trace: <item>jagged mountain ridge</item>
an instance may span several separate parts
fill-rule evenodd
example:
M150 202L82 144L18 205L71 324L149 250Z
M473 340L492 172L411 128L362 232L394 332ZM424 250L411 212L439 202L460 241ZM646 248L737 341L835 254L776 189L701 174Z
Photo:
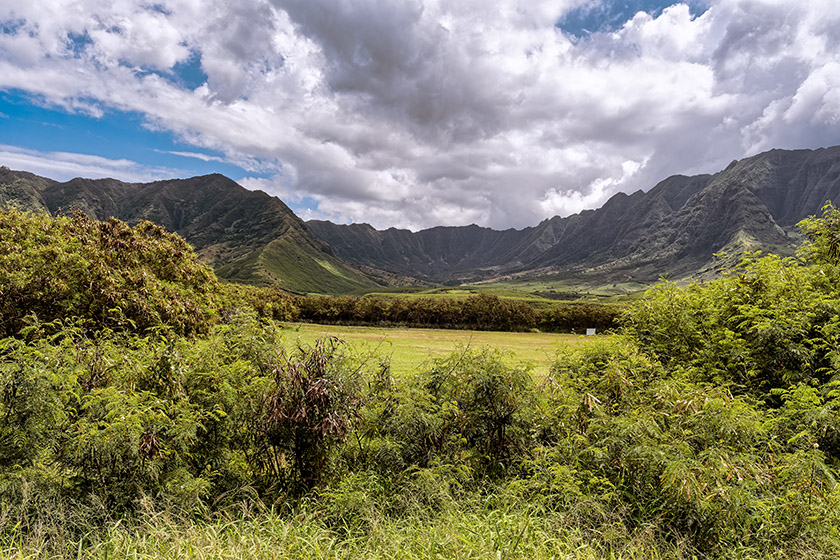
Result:
M133 224L142 219L153 221L182 236L195 247L201 259L212 266L220 277L226 280L266 285L272 283L297 292L342 293L375 288L378 284L362 272L334 256L327 244L311 235L301 220L279 199L260 191L250 191L220 174L145 183L126 183L112 179L96 180L77 178L63 183L28 173L1 168L0 173L0 206L15 206L21 209L53 213L78 209L100 220L113 216Z
M790 253L798 240L792 233L798 220L818 212L826 200L840 200L840 147L813 150L774 150L735 162L714 175L671 176L648 191L614 195L603 207L566 217L553 217L527 229L499 231L477 226L437 227L417 232L394 229L379 231L366 224L343 225L314 221L303 223L283 202L260 191L250 191L219 174L149 183L125 183L112 179L74 179L63 183L25 172L0 169L0 205L49 212L78 208L99 219L115 216L131 223L147 218L183 236L196 247L199 254L223 279L258 284L275 284L300 292L343 293L374 290L389 280L410 277L421 281L450 282L496 278L508 275L550 274L592 282L653 281L662 275L685 276L714 265L713 253L760 248Z
M744 250L763 249L790 254L797 242L793 227L799 220L819 212L826 200L840 200L840 146L815 150L774 150L731 163L726 169L712 175L671 176L646 192L618 193L600 208L565 217L555 217L526 229L497 231L475 226L435 228L415 232L393 229L378 231L365 224L339 225L321 221L307 221L308 230L328 243L338 256L354 263L438 282L476 280L536 271L554 273L571 278L652 281L664 274L683 276L713 265L713 255L724 250L734 254Z

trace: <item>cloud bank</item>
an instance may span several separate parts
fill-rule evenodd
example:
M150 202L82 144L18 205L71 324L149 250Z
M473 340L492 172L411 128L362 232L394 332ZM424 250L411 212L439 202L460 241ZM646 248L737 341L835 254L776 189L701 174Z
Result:
M63 152L41 152L0 144L0 162L11 169L24 170L58 180L68 180L74 177L99 178L118 177L127 182L148 182L167 179L182 173L179 169L149 167L127 159L116 160L93 155Z
M701 15L687 4L666 5L654 15L642 12L607 30L578 35L561 24L575 10L609 7L606 0L507 1L501 0L245 0L165 0L152 4L121 0L57 0L50 3L30 2L0 7L0 89L25 91L40 103L96 117L109 110L140 112L149 126L170 131L199 150L211 149L245 169L258 169L262 176L245 181L279 196L314 201L313 216L409 228L476 223L498 228L530 226L545 218L601 205L615 192L648 188L672 173L714 172L734 159L772 148L806 148L840 144L840 19L835 0L707 0Z

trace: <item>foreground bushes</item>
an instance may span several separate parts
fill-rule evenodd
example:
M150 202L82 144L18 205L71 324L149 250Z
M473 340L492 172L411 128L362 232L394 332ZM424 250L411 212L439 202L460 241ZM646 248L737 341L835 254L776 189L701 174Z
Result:
M838 526L837 461L817 444L829 413L819 395L796 386L783 395L781 407L700 379L689 369L670 369L631 340L615 337L558 355L550 376L538 385L525 369L506 365L498 353L488 350L463 350L398 383L390 379L386 361L349 355L336 340L288 351L276 326L244 315L198 339L113 334L89 340L81 329L68 324L49 340L4 339L0 353L1 416L6 420L0 427L0 534L6 534L20 521L35 527L57 507L90 525L132 514L142 508L173 508L180 512L223 510L236 503L283 508L315 499L323 522L341 533L364 534L379 520L435 515L481 503L557 516L593 537L611 526L630 534L641 527L661 544L680 541L695 551L713 551L721 547L829 546Z
M191 247L182 239L145 220L133 228L116 219L98 223L79 212L64 218L11 211L0 211L0 336L14 336L33 319L41 322L73 316L84 316L90 326L141 331L165 325L179 333L206 332L214 314L211 297L216 285L215 277L209 268L199 263Z
M75 326L65 327L53 336L28 343L6 338L0 345L0 417L0 499L13 505L51 495L78 504L94 505L109 516L131 511L143 496L189 508L203 499L218 500L225 494L246 486L271 494L296 494L318 483L331 445L344 436L356 405L345 388L340 355L331 344L285 354L276 328L244 315L229 325L218 326L208 337L196 340L115 334L91 339ZM44 487L33 494L26 489L33 487Z
M316 514L317 528L349 546L384 526L429 527L468 516L546 520L573 529L577 539L602 546L597 553L609 558L620 545L644 535L655 550L706 556L832 557L840 547L840 451L840 360L840 278L834 246L817 237L798 260L753 256L734 273L703 286L660 285L626 315L626 333L558 353L549 376L537 383L526 369L506 365L500 354L489 349L462 350L404 379L391 380L387 358L352 355L338 340L321 341L312 348L288 348L277 325L252 313L231 312L202 336L184 337L162 328L144 331L99 329L93 337L86 321L59 319L46 324L33 322L17 337L0 340L0 542L19 542L43 533L43 526L77 540L109 521L136 519L140 512L166 510L189 519L262 511L281 512L286 520ZM501 555L503 538L523 543L529 521L516 533L497 527L496 554ZM838 216L830 207L825 217L804 229L817 235ZM229 292L228 297L249 298L250 293ZM471 540L461 533L449 540Z

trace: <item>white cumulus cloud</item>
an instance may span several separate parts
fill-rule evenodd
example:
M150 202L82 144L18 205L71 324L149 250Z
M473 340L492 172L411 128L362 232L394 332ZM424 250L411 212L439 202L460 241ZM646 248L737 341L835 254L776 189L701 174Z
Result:
M119 0L56 0L52 2L5 3L0 10L0 89L25 91L47 104L96 117L106 110L140 112L149 126L171 131L198 151L212 150L244 168L279 177L264 184L254 179L245 183L291 199L316 201L309 215L411 228L476 223L499 228L532 225L541 219L601 205L615 192L648 188L671 173L715 172L731 160L771 148L808 148L840 143L840 15L835 0L708 0L701 16L682 3L666 4L655 16L641 12L609 30L576 37L555 24L573 9L608 4L606 0L515 1L387 0L163 0L154 4ZM181 64L197 59L207 80L189 89L176 78Z

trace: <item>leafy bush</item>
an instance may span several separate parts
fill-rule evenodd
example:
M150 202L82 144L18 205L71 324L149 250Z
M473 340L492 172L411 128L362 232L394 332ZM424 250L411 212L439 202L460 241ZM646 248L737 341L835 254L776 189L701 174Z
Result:
M465 350L444 360L438 361L428 375L426 386L432 398L442 408L453 428L479 456L486 467L492 470L502 468L527 447L533 416L532 411L536 401L533 380L527 368L506 365L498 351L484 350Z
M833 376L836 360L833 350L840 339L840 300L834 283L827 281L821 265L810 265L794 259L783 259L772 255L763 257L755 256L744 261L737 271L703 286L679 288L672 284L663 284L650 291L647 298L627 313L627 327L643 346L673 366L693 367L698 376L709 381L737 383L763 398L771 398L771 390L789 388L798 383L822 385Z
M613 330L619 326L618 320L623 310L620 306L613 305L571 303L573 304L557 304L539 312L539 328L544 331L551 332L583 332L588 328L594 328L598 331Z
M0 211L0 336L14 336L27 324L31 315L44 322L71 317L80 317L96 328L130 329L139 332L164 325L181 334L207 331L214 314L211 297L216 285L215 276L208 267L199 263L191 247L181 238L150 222L143 221L133 228L115 218L100 223L80 213L57 218L11 211Z
M295 297L289 293L275 286L261 287L239 284L223 284L219 286L218 306L228 314L235 314L244 310L252 310L260 317L280 321L290 321L298 319L300 313L295 301Z
M450 465L457 470L462 465L477 476L502 477L507 468L528 449L535 420L536 390L528 368L507 365L499 352L490 349L474 350L465 349L444 359L436 360L429 370L401 383L399 389L390 385L382 386L368 398L359 429L363 449L354 464L374 469L383 474L401 476L407 472Z
M295 309L287 293L274 289L237 286L219 287L211 271L197 261L192 249L181 239L146 221L132 228L120 221L96 222L81 214L54 218L11 211L0 213L0 329L0 386L0 494L14 505L36 485L38 496L96 505L107 516L133 510L144 496L189 509L205 499L215 500L253 485L261 492L278 493L277 478L268 471L265 443L254 438L252 427L264 427L265 404L301 376L284 361L279 329L253 315L287 320ZM313 475L320 475L324 443L315 440L311 447L319 452L306 454L297 443L312 438L293 431L296 443L285 442L282 434L262 432L274 445L300 453L287 461L306 485L314 484ZM339 367L334 353L320 360L334 373ZM311 401L303 413L311 413L321 404ZM342 430L327 430L329 442ZM291 483L292 476L284 470L282 481ZM206 334L193 340L178 335ZM219 307L224 323L216 323Z
M567 499L568 492L581 493L588 499L598 498L598 510L624 511L624 524L655 524L663 538L676 535L688 538L700 551L752 541L764 544L799 538L810 538L827 533L838 521L833 505L838 498L834 470L821 450L794 443L776 419L775 412L747 396L734 396L727 387L694 381L686 371L661 369L628 341L616 340L559 357L549 382L553 430L551 447L557 464L530 463L529 490L547 497L561 493L555 500ZM793 498L790 488L813 496L806 505L801 494Z
M260 465L262 470L274 469L280 475L280 464L287 462L292 473L292 487L295 491L311 489L320 483L327 464L329 448L341 441L351 428L358 402L349 387L344 365L338 357L336 339L321 340L312 348L299 348L291 358L281 354L273 369L273 382L263 400L261 413L255 431L255 453L271 462Z

